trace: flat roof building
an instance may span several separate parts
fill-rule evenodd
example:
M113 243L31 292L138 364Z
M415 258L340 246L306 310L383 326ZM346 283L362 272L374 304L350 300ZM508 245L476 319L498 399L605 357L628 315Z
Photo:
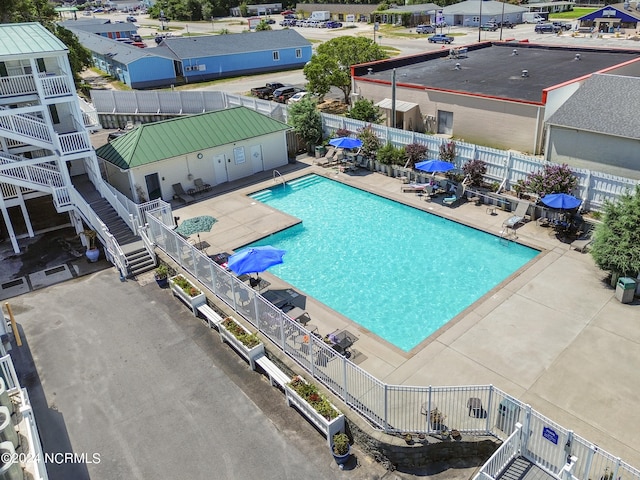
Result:
M493 43L487 42L463 47L444 48L439 51L360 65L352 66L353 95L379 102L392 98L392 76L395 71L397 100L412 103L415 108L396 113L396 127L448 135L473 143L537 154L541 153L544 145L544 123L579 87L588 76L596 72L611 72L624 67L626 74L640 74L639 51L618 49L570 48L524 43ZM393 116L387 111L388 120Z

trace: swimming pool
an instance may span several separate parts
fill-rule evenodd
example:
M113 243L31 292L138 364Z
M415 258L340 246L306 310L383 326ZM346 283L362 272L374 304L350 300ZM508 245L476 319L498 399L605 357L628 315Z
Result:
M537 250L511 242L506 242L495 236L317 175L309 175L251 195L255 199L300 219L302 223L256 242L252 246L269 244L287 251L283 264L273 267L269 271L405 351L409 351L498 284L537 255Z

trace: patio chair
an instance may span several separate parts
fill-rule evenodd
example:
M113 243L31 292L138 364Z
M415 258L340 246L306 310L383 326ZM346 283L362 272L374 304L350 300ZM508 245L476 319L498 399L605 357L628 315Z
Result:
M461 200L464 198L464 186L462 185L456 185L454 193L450 197L446 197L443 201L443 205L446 205L450 207L456 204Z
M201 178L197 178L194 180L194 184L196 193L205 192L209 191L212 187L210 184L206 183L205 184Z
M327 150L326 154L322 157L316 160L315 164L322 166L327 166L333 163L336 150L335 148L330 146Z
M514 214L503 222L502 227L509 228L513 229L520 224L524 223L526 214L529 207L529 202L519 202L515 210Z
M196 200L195 199L194 197L186 193L183 188L180 182L172 185L174 192L175 196L181 200L182 202L187 204L191 203Z
M593 241L592 235L595 229L595 225L589 223L587 227L578 237L578 238L571 243L570 247L579 252L583 253L587 251L589 246Z

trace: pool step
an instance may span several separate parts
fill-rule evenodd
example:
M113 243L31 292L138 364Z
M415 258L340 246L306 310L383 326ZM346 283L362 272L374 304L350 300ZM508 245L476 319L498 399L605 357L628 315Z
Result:
M286 182L286 189L289 191L296 191L318 183L322 181L322 177L315 175L310 175ZM282 184L272 189L267 189L251 195L252 199L262 202L267 202L282 191Z

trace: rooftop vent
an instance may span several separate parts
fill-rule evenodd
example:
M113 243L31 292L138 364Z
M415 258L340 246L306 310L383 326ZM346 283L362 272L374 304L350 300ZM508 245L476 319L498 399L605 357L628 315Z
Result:
M518 53L517 49L513 49L512 54L512 56L514 56L518 55Z
M580 53L576 53L575 56L575 60L577 61L581 60L581 55Z
M528 70L524 69L521 73L521 77L525 78L528 77L529 77L529 73Z
M461 70L461 66L460 63L456 63L455 65L455 69L457 70Z
M373 72L373 68L370 67L366 70L368 70L368 74L371 75Z

